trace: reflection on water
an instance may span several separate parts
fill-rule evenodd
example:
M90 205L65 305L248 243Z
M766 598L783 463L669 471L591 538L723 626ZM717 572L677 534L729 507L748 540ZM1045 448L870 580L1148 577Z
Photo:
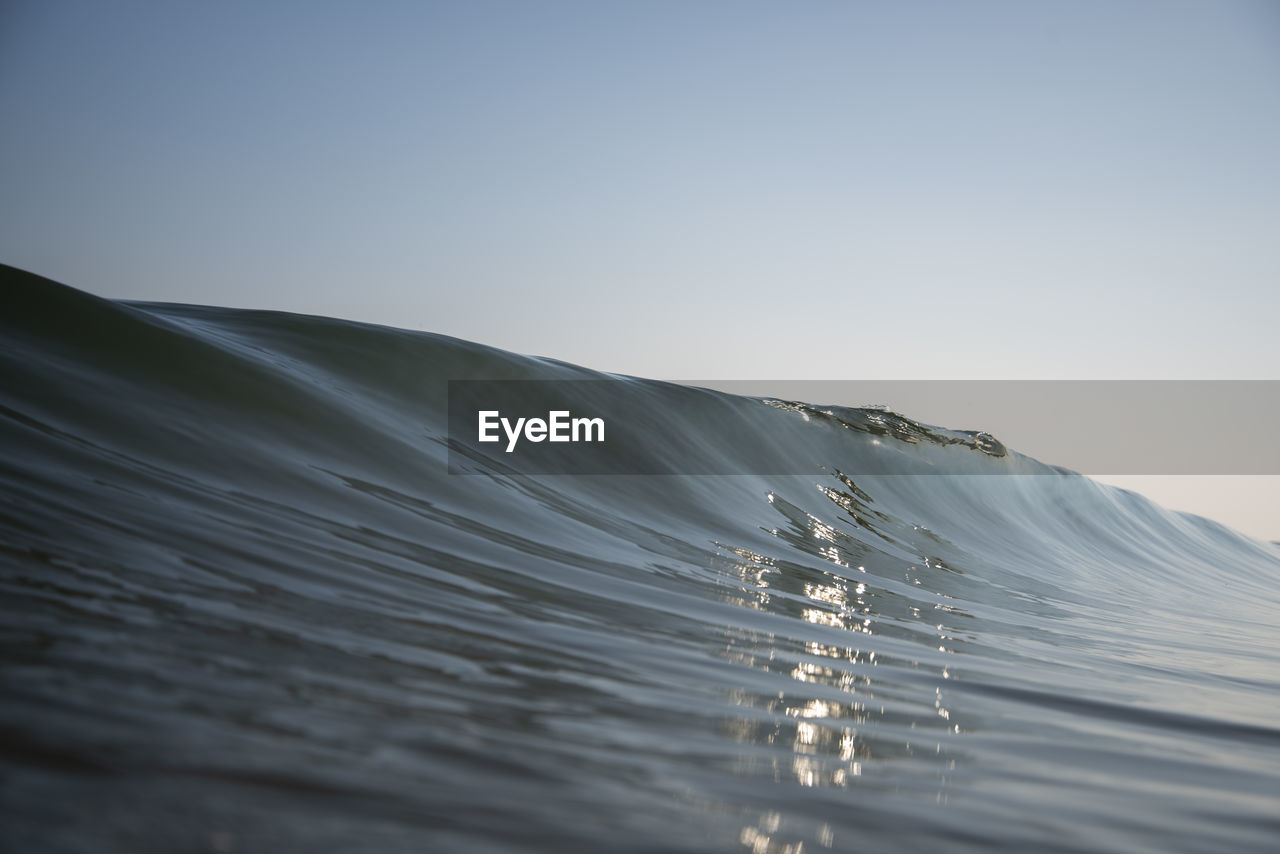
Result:
M721 566L727 582L722 599L744 608L800 619L787 634L736 628L727 632L726 660L786 679L772 681L776 692L734 688L728 696L734 712L724 722L724 732L745 746L736 773L809 787L898 787L904 779L931 779L936 802L945 803L951 773L963 755L958 740L978 727L972 717L963 720L949 705L950 660L974 637L973 618L949 600L946 582L959 574L936 557L905 560L893 537L875 523L889 519L868 506L871 499L843 475L838 475L847 490L817 486L845 515L822 519L771 492L765 498L782 520L769 533L783 543L782 554L801 552L823 561L814 565L720 544L729 559ZM770 811L742 829L740 842L754 852L799 852L805 840L780 834L780 814ZM827 823L804 834L812 842L830 848L835 834ZM962 630L950 624L961 619L969 623ZM932 698L932 706L921 705L921 696ZM925 682L933 682L930 693L921 692ZM874 534L876 545L859 538ZM854 532L842 529L852 521Z

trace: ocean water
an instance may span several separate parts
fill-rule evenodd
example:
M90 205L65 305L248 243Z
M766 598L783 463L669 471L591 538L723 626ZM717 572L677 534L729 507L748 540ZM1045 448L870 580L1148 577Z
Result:
M519 475L478 464L470 475L449 474L448 379L593 380L593 371L433 335L278 313L108 301L6 267L0 287L0 583L3 587L0 789L0 846L9 851L640 852L988 851L1275 851L1280 834L1280 550L1207 520L1167 511L1140 497L943 430L838 430L809 407L717 394L745 427L729 433L702 419L682 423L681 388L631 380L686 441L653 454L743 463L763 447L792 461L792 475ZM961 462L960 474L920 474L939 453ZM901 464L896 471L865 464L888 446ZM882 416L845 410L844 422Z

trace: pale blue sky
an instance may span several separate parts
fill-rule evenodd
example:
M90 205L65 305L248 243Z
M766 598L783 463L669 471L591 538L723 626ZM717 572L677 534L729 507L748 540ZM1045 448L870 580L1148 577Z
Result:
M1280 377L1273 329L1280 292L1280 9L1275 2L1199 2L569 3L72 3L8 2L0 15L0 258L103 295L281 308L422 328L622 372L677 377Z
M0 260L106 296L276 308L420 328L614 371L670 378L1280 378L1275 332L1280 284L1280 4L1266 0L1051 2L115 3L8 0L0 8Z

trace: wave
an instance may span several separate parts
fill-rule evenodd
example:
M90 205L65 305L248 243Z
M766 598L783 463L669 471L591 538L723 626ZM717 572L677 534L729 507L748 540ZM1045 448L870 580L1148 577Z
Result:
M4 697L0 836L12 850L551 850L796 852L828 849L1268 850L1280 829L1280 647L1280 553L1275 546L1023 456L986 434L932 428L893 413L745 397L608 374L435 335L283 313L112 301L4 267L0 343ZM449 380L621 381L682 440L649 450L652 476L519 474L479 460L468 475L450 474ZM764 454L780 459L789 475L691 476L693 460L751 472ZM939 454L960 466L929 475ZM732 413L732 432L706 412Z

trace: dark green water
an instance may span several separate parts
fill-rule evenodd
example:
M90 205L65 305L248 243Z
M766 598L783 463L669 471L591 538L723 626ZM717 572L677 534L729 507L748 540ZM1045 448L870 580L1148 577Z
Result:
M0 297L0 582L3 586L0 843L11 851L965 851L1271 851L1280 832L1280 551L1269 545L1011 453L999 458L963 444L899 443L907 474L847 475L894 438L844 430L755 399L720 397L749 428L729 434L683 417L671 386L640 386L688 442L661 453L737 462L761 445L793 458L793 476L449 475L444 386L452 378L591 380L592 372L435 336L283 314L111 302L6 269ZM914 475L941 453L973 474Z

